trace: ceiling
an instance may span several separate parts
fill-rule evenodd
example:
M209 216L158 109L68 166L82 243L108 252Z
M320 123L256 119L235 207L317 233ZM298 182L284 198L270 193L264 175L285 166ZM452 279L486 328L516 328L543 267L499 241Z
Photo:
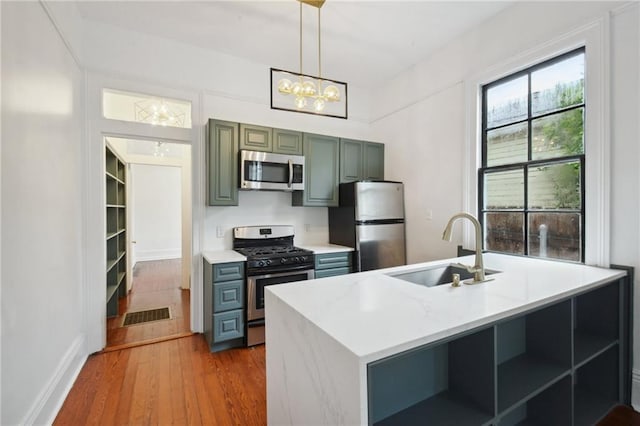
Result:
M322 51L322 76L369 88L387 81L404 70L426 58L440 47L512 4L512 1L354 1L328 0L321 9ZM272 67L295 71L299 70L300 5L296 0L262 1L211 1L199 2L176 0L172 1L133 1L121 2L105 1L77 2L80 13L87 20L101 22L123 28L166 38L244 58ZM303 73L317 75L317 9L303 5Z

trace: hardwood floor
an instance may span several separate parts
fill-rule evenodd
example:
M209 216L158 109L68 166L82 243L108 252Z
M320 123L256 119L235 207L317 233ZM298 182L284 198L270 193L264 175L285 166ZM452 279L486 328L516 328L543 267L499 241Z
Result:
M211 354L202 334L189 337L128 349L91 355L87 361L55 420L54 425L78 425L82 424L117 425L177 424L182 425L266 425L266 398L265 345L248 348L235 349ZM629 407L617 406L598 426L640 426L640 415Z
M107 347L118 346L187 333L190 331L190 291L180 289L181 275L181 259L170 259L165 260L138 262L134 269L132 290L127 297L120 299L119 304L120 316L107 319ZM172 319L146 323L125 327L121 327L124 315L128 312L164 307L169 306L171 311Z
M185 425L266 425L266 393L265 346L237 349L211 354L202 334L188 337L129 349L91 355L83 368L55 421L54 425L68 425L89 424L112 425L174 424Z
M597 426L640 426L640 413L633 410L633 408L627 406L619 405L612 409L604 419L598 422Z

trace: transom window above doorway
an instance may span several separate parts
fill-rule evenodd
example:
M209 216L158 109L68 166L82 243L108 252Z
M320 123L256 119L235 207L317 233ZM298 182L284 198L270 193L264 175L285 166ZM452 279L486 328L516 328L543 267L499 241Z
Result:
M144 123L156 126L187 128L192 128L191 115L191 102L187 101L111 89L103 89L103 116L108 119L120 120L130 122Z

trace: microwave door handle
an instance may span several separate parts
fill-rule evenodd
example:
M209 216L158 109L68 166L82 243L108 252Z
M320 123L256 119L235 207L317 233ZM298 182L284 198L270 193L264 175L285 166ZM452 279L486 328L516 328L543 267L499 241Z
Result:
M291 159L288 160L289 172L289 176L288 187L290 188L292 187L293 175L293 164Z

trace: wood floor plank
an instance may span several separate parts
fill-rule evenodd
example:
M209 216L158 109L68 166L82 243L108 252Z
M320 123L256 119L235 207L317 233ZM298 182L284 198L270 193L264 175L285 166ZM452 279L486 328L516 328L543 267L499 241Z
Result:
M114 390L114 396L117 400L117 407L113 416L113 422L105 421L104 424L124 424L128 423L134 398L133 391L133 387L137 373L141 351L133 350L126 350L120 352L129 352L129 357L127 365L124 367L125 373L121 382L115 383ZM107 420L111 417L104 417ZM120 386L118 390L118 385Z

